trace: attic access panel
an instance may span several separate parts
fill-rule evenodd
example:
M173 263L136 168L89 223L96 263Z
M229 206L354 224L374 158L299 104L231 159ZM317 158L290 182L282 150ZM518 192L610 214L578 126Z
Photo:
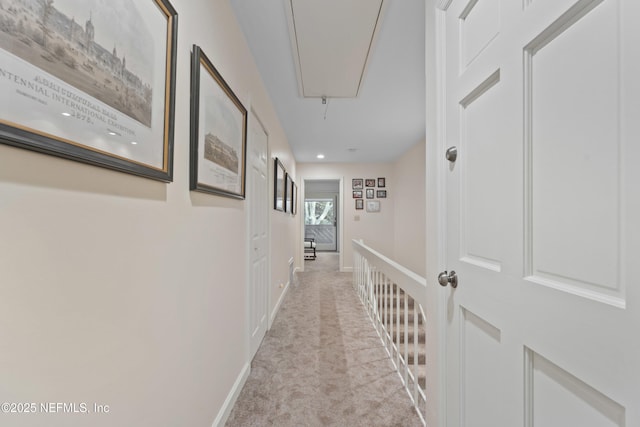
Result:
M366 68L375 39L380 26L384 0L325 0L321 1L295 0L286 0L290 34L300 93L303 97L353 98L357 96L363 80Z

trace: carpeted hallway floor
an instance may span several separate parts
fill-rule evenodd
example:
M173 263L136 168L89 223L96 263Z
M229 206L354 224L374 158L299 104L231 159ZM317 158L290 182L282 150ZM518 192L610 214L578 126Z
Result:
M352 274L338 272L338 253L320 253L315 261L305 261L305 272L297 275L298 283L291 286L271 329L267 334L252 363L252 371L226 424L227 427L268 426L284 427L289 426L422 426L420 421L390 362L381 342L351 285Z

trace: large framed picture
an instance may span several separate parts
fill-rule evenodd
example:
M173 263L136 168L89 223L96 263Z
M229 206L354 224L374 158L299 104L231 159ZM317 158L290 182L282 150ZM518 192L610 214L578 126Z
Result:
M192 53L191 86L191 166L190 189L244 200L245 195L247 111L240 101L207 57L200 47L194 45Z
M0 100L0 142L10 145L87 163L166 182L172 181L177 25L177 13L167 0L83 0L1 0L0 5Z
M284 211L285 195L285 170L283 165L279 159L275 157L274 164L274 209L280 211Z

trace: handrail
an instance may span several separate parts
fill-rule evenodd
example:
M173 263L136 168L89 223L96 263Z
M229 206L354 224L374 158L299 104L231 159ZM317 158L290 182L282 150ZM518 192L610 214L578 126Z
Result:
M352 240L354 252L354 265L353 270L354 286L378 333L413 403L418 414L425 425L426 401L426 336L425 326L426 320L424 309L427 301L426 280L422 277L364 244L362 241Z
M354 250L360 252L368 261L373 266L378 270L384 271L388 278L405 290L411 297L420 302L421 306L425 307L427 302L426 298L427 294L426 291L427 287L425 278L410 270L382 254L367 246L363 242L354 239L352 242Z

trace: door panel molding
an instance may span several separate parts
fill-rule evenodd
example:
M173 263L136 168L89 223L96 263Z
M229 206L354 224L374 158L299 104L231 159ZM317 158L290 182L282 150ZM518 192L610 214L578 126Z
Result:
M459 16L460 32L460 66L462 71L466 68L495 40L499 33L501 25L500 0L484 0L480 2L477 0L470 0L467 5Z
M525 370L525 427L533 427L543 425L556 425L590 427L625 427L625 410L623 406L556 364L526 346L524 350Z
M497 69L459 102L460 146L462 167L460 173L460 261L497 272L501 272L502 266L500 248L491 236L498 232L501 225L495 218L495 211L500 210L501 192L500 164L496 159L495 152L501 149L496 144L499 140L495 134L499 126L501 117L499 110L490 107L496 95L492 93L500 82L500 69Z
M620 132L621 69L619 7L618 0L584 0L578 2L538 34L524 49L524 78L525 228L525 277L531 282L621 308L625 308L625 288L620 275L622 245L621 198L621 183L623 171L621 163L622 142Z

